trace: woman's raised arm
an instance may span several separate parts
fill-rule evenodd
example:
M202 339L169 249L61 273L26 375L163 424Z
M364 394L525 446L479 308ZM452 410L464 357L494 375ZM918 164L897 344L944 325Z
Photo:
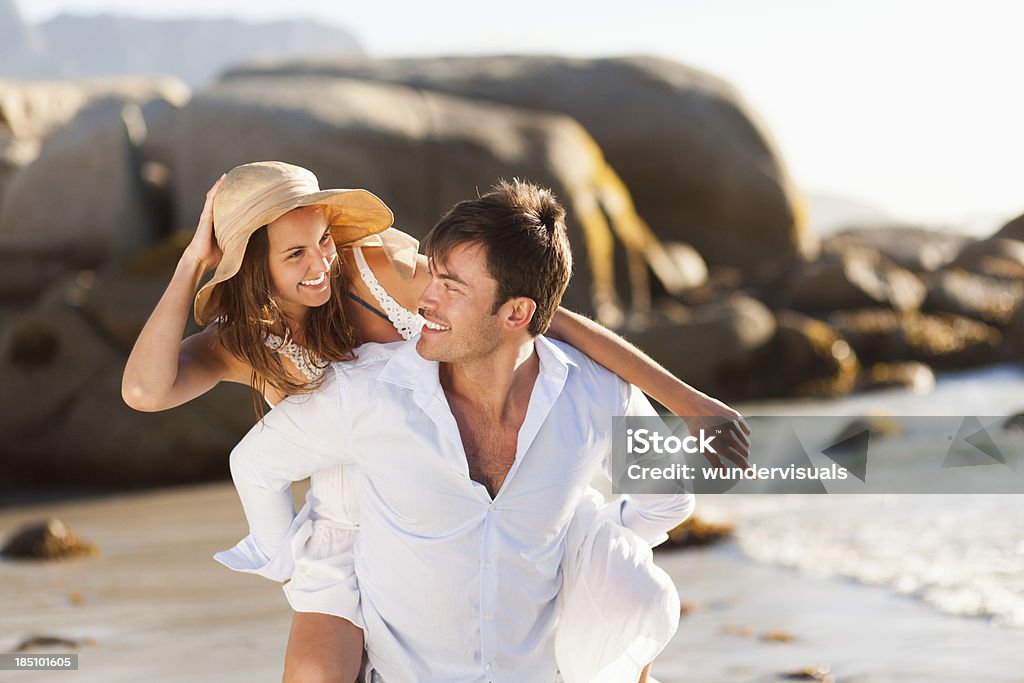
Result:
M725 452L725 458L744 466L749 446L749 429L739 413L720 401L701 392L682 381L625 339L590 319L561 307L555 313L547 335L571 345L627 382L634 385L662 404L674 414L684 419L693 434L700 428L706 429L728 423L732 427L724 441L728 441L732 452Z
M193 297L204 274L217 265L222 256L213 235L212 218L214 197L223 177L209 191L194 237L182 254L171 281L137 339L127 362L122 380L122 396L127 405L137 410L150 412L168 409L184 403L206 392L227 376L228 368L223 353L219 351L213 330L209 328L182 341L182 337L191 310Z

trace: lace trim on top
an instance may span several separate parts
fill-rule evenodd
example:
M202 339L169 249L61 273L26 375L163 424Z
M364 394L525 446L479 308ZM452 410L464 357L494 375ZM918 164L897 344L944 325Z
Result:
M403 339L408 340L419 334L424 324L424 319L417 313L410 311L397 302L384 288L379 282L364 257L360 247L352 248L360 274L364 282Z
M283 338L271 332L267 333L264 342L268 348L289 359L302 374L308 382L319 380L324 374L329 363L320 358L315 353L296 343L291 337L290 331L286 330Z

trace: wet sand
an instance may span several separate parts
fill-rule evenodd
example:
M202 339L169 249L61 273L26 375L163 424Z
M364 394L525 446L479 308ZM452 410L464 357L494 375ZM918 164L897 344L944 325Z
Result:
M82 682L279 681L291 612L279 588L260 578L233 573L213 561L210 555L233 544L247 532L239 504L231 484L216 484L84 501L21 507L0 512L0 533L5 535L24 522L57 515L84 539L100 546L99 557L47 563L0 562L0 602L3 606L0 651L8 651L30 636L55 636L81 642L79 672L0 672L0 681L69 681ZM841 579L810 578L790 569L761 565L746 558L732 542L706 549L658 552L658 562L674 577L682 600L696 608L684 616L679 633L656 664L654 674L664 683L704 683L782 681L780 675L827 663L837 682L857 683L986 681L992 683L1024 682L1024 632L993 627L985 620L948 616L914 600ZM59 647L37 652L69 652L73 648ZM761 639L774 632L777 640Z

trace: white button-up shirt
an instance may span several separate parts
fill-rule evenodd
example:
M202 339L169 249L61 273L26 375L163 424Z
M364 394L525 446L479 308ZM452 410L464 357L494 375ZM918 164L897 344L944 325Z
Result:
M357 360L334 364L317 393L287 399L270 412L231 453L231 470L250 525L251 536L221 558L226 564L259 562L271 567L282 554L295 516L289 484L340 462L355 465L362 518L354 552L370 663L386 681L483 682L554 681L553 633L566 532L576 504L600 467L610 472L613 415L657 415L643 394L571 347L538 336L535 343L540 369L519 434L514 463L495 497L471 478L459 431L439 381L438 364L420 357L413 341L360 347ZM695 501L691 494L618 498L621 523L654 545L691 513Z

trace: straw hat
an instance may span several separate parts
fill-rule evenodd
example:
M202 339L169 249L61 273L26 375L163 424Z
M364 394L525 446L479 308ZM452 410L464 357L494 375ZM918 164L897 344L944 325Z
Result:
M307 169L278 161L266 161L237 166L227 174L214 199L213 222L215 237L223 256L213 276L198 292L195 298L194 317L201 326L208 322L216 300L215 286L233 277L239 270L251 235L257 230L296 208L314 205L323 206L336 245L341 246L384 231L392 225L393 215L390 209L372 193L361 189L338 189L320 190L316 176Z

